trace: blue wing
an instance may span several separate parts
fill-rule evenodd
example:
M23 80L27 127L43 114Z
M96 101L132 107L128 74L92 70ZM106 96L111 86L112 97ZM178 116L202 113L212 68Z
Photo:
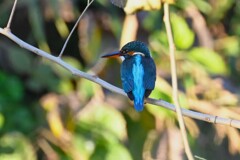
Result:
M121 77L123 89L128 95L131 100L133 100L132 92L134 83L133 81L132 68L133 61L130 59L128 60L124 60L121 66Z
M154 89L155 85L156 77L156 67L154 62L152 58L143 58L142 61L143 66L145 71L144 80L144 87L146 90L145 97L148 97L153 89Z

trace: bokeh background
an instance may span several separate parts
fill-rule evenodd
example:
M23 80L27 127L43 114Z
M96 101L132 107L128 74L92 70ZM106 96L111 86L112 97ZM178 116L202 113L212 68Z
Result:
M133 109L132 104L127 98L107 90L96 84L84 79L72 76L68 71L53 63L21 48L0 34L0 160L118 160L138 160L142 159L177 160L186 160L175 113L160 107L146 104L144 112L138 113ZM239 119L240 73L240 1L230 0L188 0L177 0L171 7L171 21L176 49L176 56L181 107L227 118ZM163 18L163 7L161 1L147 0L136 3L132 0L128 0L127 6L123 9L116 6L107 0L95 0L85 14L67 46L63 58L66 62L83 71L96 75L114 85L121 87L120 74L120 65L121 61L116 59L106 60L100 59L101 55L118 49L125 43L131 40L136 39L147 43L157 66L157 76L156 87L150 97L165 100L172 103L170 69L168 43ZM87 0L19 0L11 28L13 33L26 42L54 55L58 55L69 32L87 4ZM240 137L239 130L228 126L215 125L189 118L185 118L189 141L193 154L211 160L240 160ZM6 26L14 0L0 0L0 27ZM136 15L129 14L137 10ZM117 0L114 4L119 4Z

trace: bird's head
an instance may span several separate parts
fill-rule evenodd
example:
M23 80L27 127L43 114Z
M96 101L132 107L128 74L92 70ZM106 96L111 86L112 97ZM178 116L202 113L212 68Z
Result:
M148 48L146 44L142 42L138 41L133 41L131 42L130 42L123 46L120 51L113 52L108 54L103 55L102 58L115 57L123 56L125 59L130 58L135 55L138 54L144 57L150 57L150 53Z

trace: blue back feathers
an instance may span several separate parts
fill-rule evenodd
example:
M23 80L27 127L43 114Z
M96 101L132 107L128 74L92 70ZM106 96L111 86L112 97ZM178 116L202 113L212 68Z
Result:
M144 70L141 59L142 59L142 56L140 55L136 55L133 57L134 61L132 69L133 81L133 88L132 92L134 99L134 106L137 111L142 111L143 109L143 104L145 91L144 84L143 79L144 81Z

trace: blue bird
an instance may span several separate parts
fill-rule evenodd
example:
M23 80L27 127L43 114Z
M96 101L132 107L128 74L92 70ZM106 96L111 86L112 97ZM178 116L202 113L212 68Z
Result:
M120 51L115 52L108 54L102 56L102 58L111 57L118 57L120 56L124 57L123 64L122 62L121 69L121 77L123 89L127 94L130 99L134 101L134 106L135 110L139 112L143 110L144 104L144 98L147 98L155 87L156 75L156 67L154 62L152 58L151 57L150 52L148 48L145 43L138 41L132 41L123 46Z

